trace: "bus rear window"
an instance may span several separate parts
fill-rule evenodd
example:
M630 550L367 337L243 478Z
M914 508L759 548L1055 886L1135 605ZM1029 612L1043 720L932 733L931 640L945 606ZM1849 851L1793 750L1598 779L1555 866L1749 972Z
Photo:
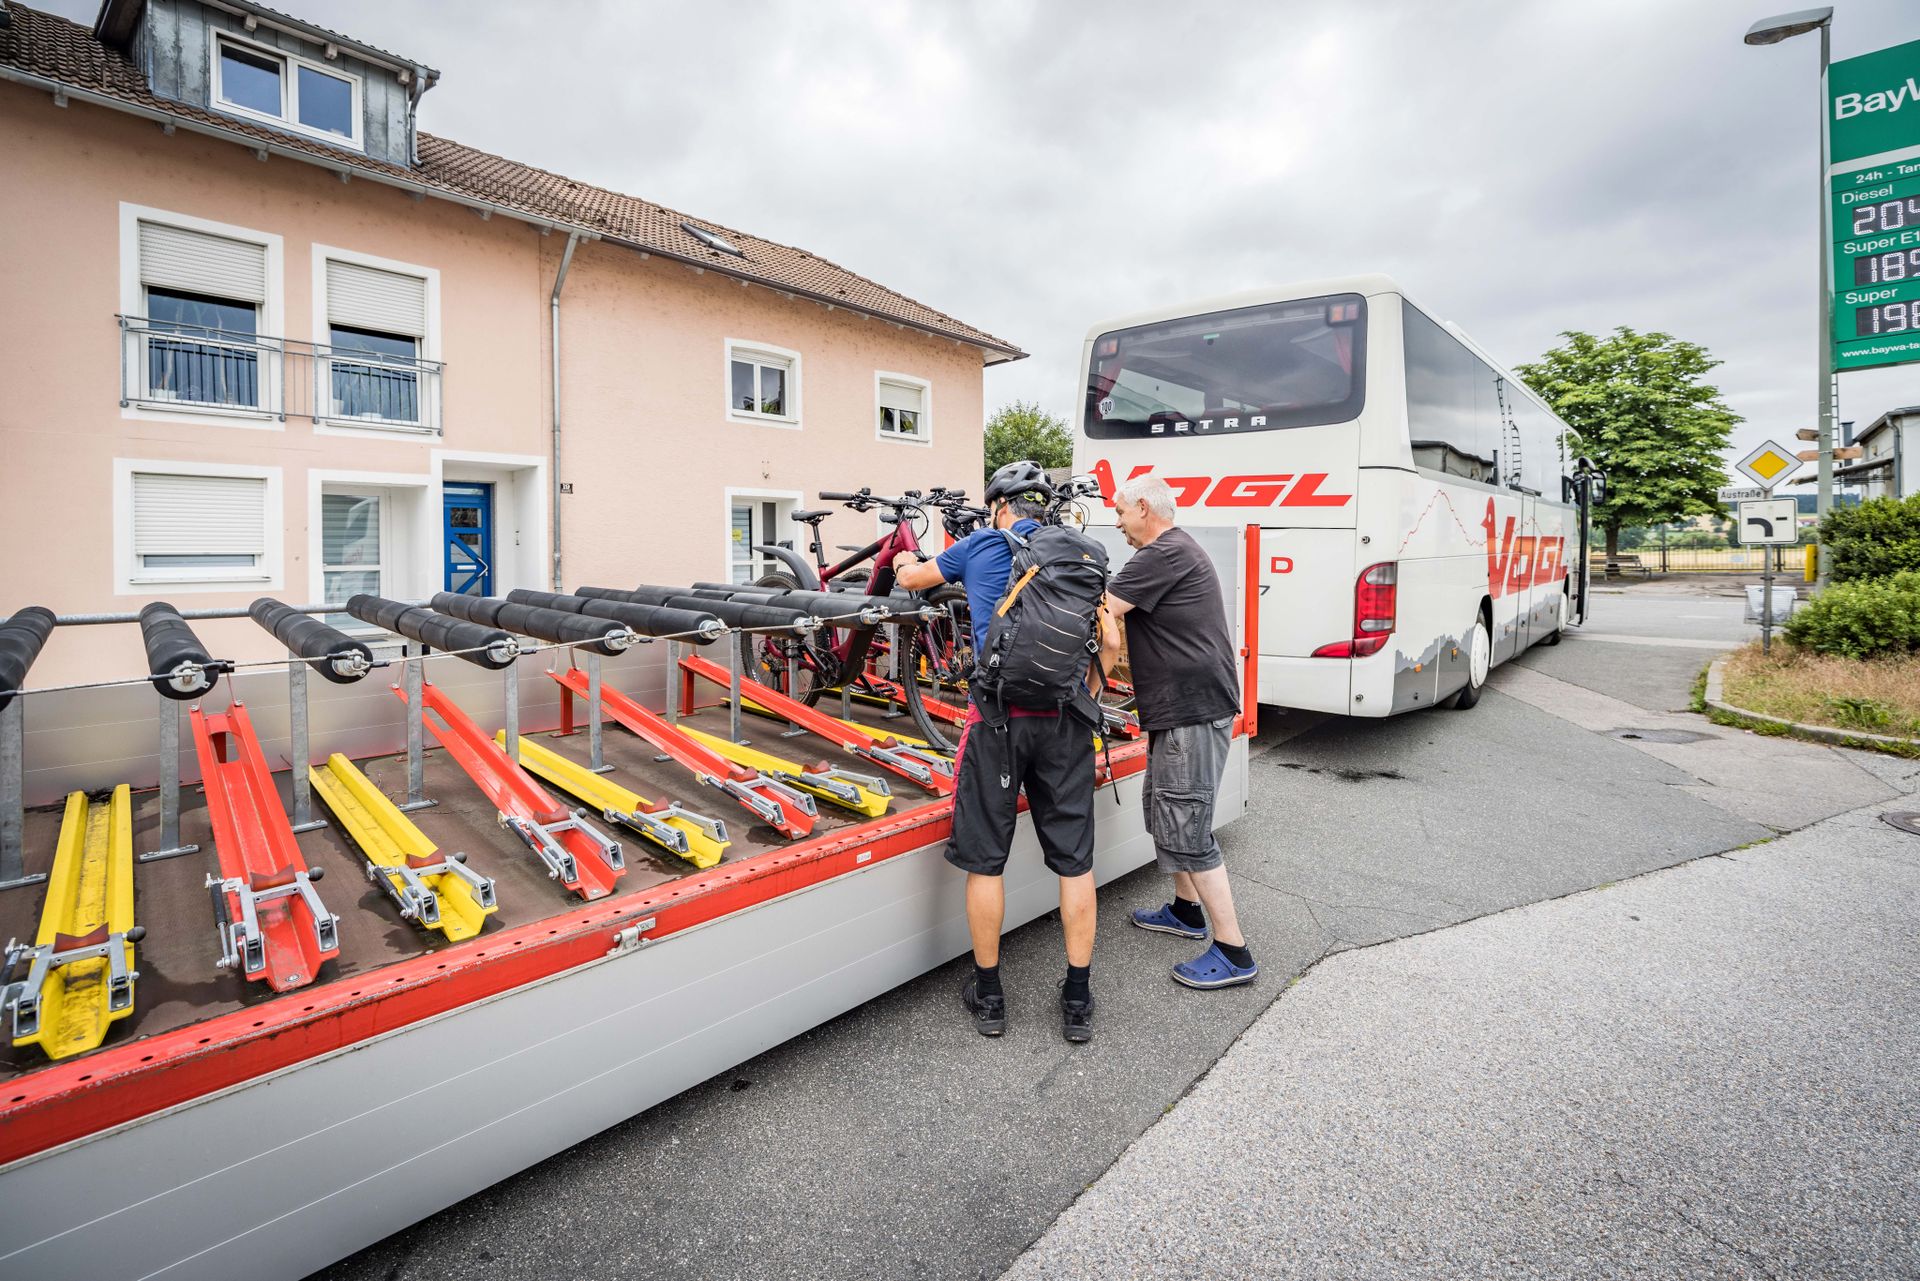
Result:
M1096 440L1229 434L1339 423L1358 417L1364 400L1366 302L1360 295L1348 295L1257 306L1155 323L1103 334L1093 343L1084 413L1085 433Z

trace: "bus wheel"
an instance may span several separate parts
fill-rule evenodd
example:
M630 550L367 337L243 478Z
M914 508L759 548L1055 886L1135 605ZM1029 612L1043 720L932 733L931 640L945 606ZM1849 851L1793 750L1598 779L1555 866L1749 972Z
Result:
M1545 646L1558 646L1564 638L1564 632L1569 620L1570 611L1568 598L1564 591L1556 605L1556 621L1554 630L1540 642Z
M1468 710L1478 703L1490 669L1491 651L1491 639L1484 616L1477 616L1469 641L1468 681L1460 689L1443 701L1442 705L1454 710Z

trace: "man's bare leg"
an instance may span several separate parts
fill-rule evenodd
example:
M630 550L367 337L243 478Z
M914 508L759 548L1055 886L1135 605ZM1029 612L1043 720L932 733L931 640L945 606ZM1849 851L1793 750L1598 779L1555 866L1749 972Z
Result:
M1068 965L1081 967L1090 966L1095 934L1097 909L1095 881L1092 871L1078 876L1060 878L1061 915ZM976 955L978 949L976 933Z
M1214 941L1226 944L1231 947L1244 946L1244 938L1240 930L1225 867L1217 867L1203 872L1175 874L1177 894L1191 901L1196 899L1204 906Z
M975 964L989 970L998 965L1001 934L1004 921L1004 877L969 873L966 882L966 910Z

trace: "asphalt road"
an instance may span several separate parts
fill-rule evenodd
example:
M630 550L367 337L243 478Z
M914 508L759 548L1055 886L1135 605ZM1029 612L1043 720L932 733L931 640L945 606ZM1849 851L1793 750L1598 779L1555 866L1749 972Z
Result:
M997 1042L973 1034L956 999L965 961L948 965L324 1271L325 1278L433 1278L483 1266L490 1279L644 1272L657 1278L914 1277L916 1281L997 1276L1201 1076L1298 974L1329 953L1426 931L1739 846L1774 833L1703 790L1699 777L1637 745L1549 711L1554 688L1592 692L1600 722L1684 705L1692 679L1717 645L1742 639L1723 602L1681 593L1603 598L1590 635L1525 658L1526 699L1491 690L1472 712L1431 711L1384 722L1265 717L1249 813L1221 834L1244 923L1264 974L1253 987L1200 995L1173 986L1166 970L1196 947L1125 926L1130 908L1163 901L1165 882L1149 868L1103 890L1095 973L1099 1032L1090 1046L1067 1047L1056 1033L1054 990L1062 965L1056 922L1045 919L1011 935L1002 954L1014 1026Z

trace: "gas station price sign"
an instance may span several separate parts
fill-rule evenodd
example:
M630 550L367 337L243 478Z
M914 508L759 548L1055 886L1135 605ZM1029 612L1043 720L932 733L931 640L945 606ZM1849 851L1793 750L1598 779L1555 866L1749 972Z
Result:
M1832 246L1831 309L1832 369L1851 370L1920 361L1920 40L1832 64L1827 91Z

